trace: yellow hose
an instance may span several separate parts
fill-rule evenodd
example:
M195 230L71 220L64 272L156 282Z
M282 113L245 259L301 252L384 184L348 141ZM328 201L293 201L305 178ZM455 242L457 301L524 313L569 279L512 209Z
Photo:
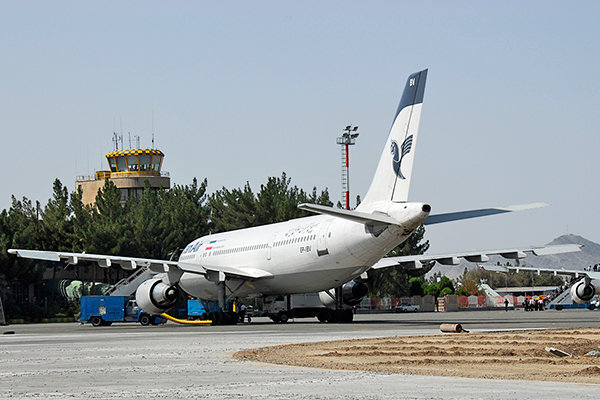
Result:
M184 320L173 317L165 313L164 312L161 316L167 319L176 323L182 324L193 325L203 325L212 324L212 320L204 320L196 321Z

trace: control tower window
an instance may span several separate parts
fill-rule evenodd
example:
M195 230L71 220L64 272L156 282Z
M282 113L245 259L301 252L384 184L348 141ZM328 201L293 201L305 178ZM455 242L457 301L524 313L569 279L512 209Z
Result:
M111 172L117 172L116 162L114 157L111 157L107 160L109 160L109 164L110 166Z
M128 168L129 171L138 171L139 166L139 162L137 154L136 156L127 156L127 160Z
M162 156L160 156L154 155L152 159L152 170L156 172L159 172L160 170L162 160Z
M140 171L150 171L151 169L151 164L152 156L150 155L141 155L139 156L140 162Z
M115 157L117 165L118 171L119 172L126 172L127 170L126 160L124 156L118 156L120 157Z

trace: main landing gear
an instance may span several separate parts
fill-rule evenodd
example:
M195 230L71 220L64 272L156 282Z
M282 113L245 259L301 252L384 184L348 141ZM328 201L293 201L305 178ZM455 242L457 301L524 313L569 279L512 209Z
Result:
M238 287L232 290L227 285L225 275L221 272L219 272L218 277L215 277L217 287L219 307L220 311L209 313L209 318L212 322L212 325L234 325L238 323L240 318L238 313L234 312L232 300L236 294L245 282L241 282ZM230 293L228 297L226 293L227 289Z
M340 310L326 309L318 313L317 317L320 322L337 323L349 323L353 321L353 316L354 314L352 309Z

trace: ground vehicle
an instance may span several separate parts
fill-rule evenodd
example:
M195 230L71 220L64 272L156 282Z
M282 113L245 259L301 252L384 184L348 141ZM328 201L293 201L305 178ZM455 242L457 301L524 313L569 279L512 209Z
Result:
M420 306L418 305L414 305L406 303L402 303L404 304L397 305L395 308L395 312L405 312L403 313L410 312L416 312L420 310Z
M277 323L285 323L291 318L304 318L317 317L320 322L350 322L353 318L353 310L349 308L338 313L333 309L326 307L321 300L319 293L308 293L304 294L297 294L285 296L267 297L264 303L264 310L273 321Z
M188 319L193 320L215 320L220 310L218 301L210 301L198 299L192 299L187 302L188 307L187 310ZM249 324L251 321L251 317L254 309L249 307L246 310L245 317L247 317ZM239 315L239 309L236 304L234 308L234 303L228 302L228 307L237 314Z
M557 304L555 305L553 304L549 306L549 309L554 309L558 311L560 311L564 309L582 309L595 310L595 309L600 307L599 301L593 301L589 303L577 304L579 303L567 304Z
M82 296L81 301L81 315L80 320L83 322L88 322L95 326L108 326L115 322L139 322L143 325L156 325L167 321L162 318L150 315L142 311L137 305L133 296Z
M219 310L219 304L213 301L209 301L197 299L192 300L188 300L188 319L209 319L208 314Z

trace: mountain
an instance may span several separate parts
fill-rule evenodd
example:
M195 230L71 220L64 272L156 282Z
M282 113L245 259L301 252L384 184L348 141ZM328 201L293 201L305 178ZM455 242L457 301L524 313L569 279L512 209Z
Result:
M543 256L535 256L529 253L527 257L520 260L520 265L558 269L562 268L567 269L579 269L583 270L586 267L600 263L600 244L591 241L577 235L567 234L556 238L546 245L571 244L579 244L583 246L580 252L569 253ZM465 268L470 269L477 268L477 264L462 259L460 264L456 266L447 266L436 264L426 276L427 279L437 271L451 279L456 279L462 276ZM497 264L498 261L504 266L508 261L511 265L515 265L516 260L506 259L500 256L490 256L490 261L485 264Z

